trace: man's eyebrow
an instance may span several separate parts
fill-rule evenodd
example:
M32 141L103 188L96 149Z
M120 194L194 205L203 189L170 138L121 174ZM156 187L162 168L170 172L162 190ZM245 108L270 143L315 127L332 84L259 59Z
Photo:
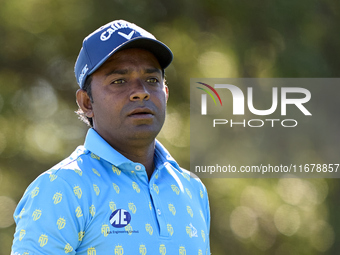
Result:
M107 76L107 77L114 74L119 74L123 75L128 73L130 71L127 69L116 69L112 70L104 75Z
M145 73L149 74L156 73L162 74L162 71L158 68L149 68L145 70Z
M128 69L116 69L112 70L105 74L106 77L107 75L107 77L114 74L118 74L122 75L127 74L130 72ZM158 68L148 68L143 71L147 74L151 74L155 73L162 74L162 71Z

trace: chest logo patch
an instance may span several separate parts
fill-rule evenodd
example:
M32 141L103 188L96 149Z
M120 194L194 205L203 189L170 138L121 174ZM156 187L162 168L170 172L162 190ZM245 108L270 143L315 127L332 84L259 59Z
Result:
M126 226L130 223L131 219L131 216L129 212L123 209L116 209L111 215L109 219L110 219L110 223L113 227L118 228L122 228Z

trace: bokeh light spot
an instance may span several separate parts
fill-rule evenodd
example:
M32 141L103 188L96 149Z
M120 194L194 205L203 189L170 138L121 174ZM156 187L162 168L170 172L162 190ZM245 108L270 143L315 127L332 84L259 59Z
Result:
M190 141L189 138L189 130L185 128L184 128L186 124L183 119L180 113L177 112L169 108L168 111L164 125L159 135L159 136L164 138L172 145L178 147L184 147L189 146Z
M305 190L305 186L302 180L297 178L283 178L279 180L277 189L280 196L286 203L293 205L298 205L301 201L303 199Z
M56 112L58 108L58 100L55 91L51 85L47 81L43 80L39 80L37 85L28 89L23 89L18 91L13 98L12 101L13 108L20 114L24 115L29 119L38 120L52 116Z
M278 231L283 234L287 236L291 236L297 232L300 226L300 215L298 211L295 207L288 205L281 205L277 210L275 213L274 218L275 225Z
M240 206L233 210L231 214L230 219L230 226L234 234L239 237L244 238L248 238L252 236L256 231L258 226L257 219L257 217L253 210L247 207L243 206Z
M228 56L223 53L215 51L210 51L202 54L199 58L199 66L201 71L204 75L206 77L213 77L217 78L222 77L231 77L236 73L234 69L235 64L234 66L232 59Z
M247 206L251 208L259 215L266 213L270 204L268 198L267 200L267 195L265 191L260 187L252 186L250 186L245 188L241 195L241 204L245 206Z
M14 200L6 196L0 196L0 228L6 228L10 226L14 223L13 214L16 207L16 204Z
M316 249L321 252L325 252L326 251L332 246L334 242L334 238L335 238L333 229L327 222L323 221L318 221L314 223L312 227L312 231L310 237L310 244Z

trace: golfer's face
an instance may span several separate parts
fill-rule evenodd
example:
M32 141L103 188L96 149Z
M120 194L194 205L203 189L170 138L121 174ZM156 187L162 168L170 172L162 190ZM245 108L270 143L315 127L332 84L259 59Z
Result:
M153 140L159 132L164 122L165 118L166 104L168 96L168 90L164 83L161 67L153 54L148 51L141 49L127 49L116 53L103 64L92 76L92 91L93 101L92 105L93 117L93 127L102 137L110 143L123 142L132 139L148 139Z

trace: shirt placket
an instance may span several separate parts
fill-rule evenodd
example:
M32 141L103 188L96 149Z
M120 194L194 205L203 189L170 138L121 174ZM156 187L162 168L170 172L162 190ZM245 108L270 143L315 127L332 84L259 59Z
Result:
M161 237L168 237L169 235L167 228L166 218L164 209L161 197L160 196L158 187L155 182L156 178L154 177L158 170L156 169L149 182L144 166L140 164L134 164L135 174L135 176L136 180L145 184L148 189L149 190L142 190L147 193L148 198L151 198L152 208L153 212L151 214L159 230L159 233Z
M169 233L167 229L166 213L164 205L164 203L162 203L162 200L159 186L156 185L156 178L157 172L155 172L152 176L149 182L149 190L154 208L159 229L159 232L161 237L169 237ZM159 169L155 170L159 172Z

